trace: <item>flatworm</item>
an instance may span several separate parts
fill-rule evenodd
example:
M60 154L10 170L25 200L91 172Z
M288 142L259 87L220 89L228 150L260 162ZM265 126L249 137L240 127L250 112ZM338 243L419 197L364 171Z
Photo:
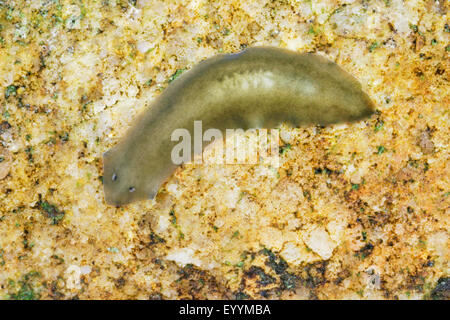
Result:
M315 54L294 52L283 49L268 47L251 47L239 53L233 54L221 54L205 60L177 78L157 97L152 106L139 115L135 123L117 145L104 154L104 189L106 203L117 206L144 199L153 199L161 186L170 176L177 166L171 160L171 150L178 143L171 140L171 133L178 128L186 128L193 137L194 121L201 120L203 129L215 128L220 130L240 128L272 128L284 122L296 126L317 124L321 125L357 121L373 114L373 105L367 94L363 92L358 81L333 62Z

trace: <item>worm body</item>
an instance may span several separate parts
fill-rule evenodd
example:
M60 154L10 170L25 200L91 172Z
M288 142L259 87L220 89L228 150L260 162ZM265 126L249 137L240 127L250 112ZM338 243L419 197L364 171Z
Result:
M171 133L178 128L185 128L193 135L194 121L201 120L203 129L216 128L221 130L239 128L272 128L284 122L297 126L312 124L326 125L335 123L357 121L370 115L373 111L372 103L357 81L333 62L314 54L305 53L301 54L282 49L267 47L253 47L236 54L222 54L205 60L173 81L155 101L151 107L138 116L136 123L115 147L104 153L104 188L106 203L114 205L122 205L138 200L154 198L163 182L170 176L177 166L171 162L171 150L179 142L171 141Z

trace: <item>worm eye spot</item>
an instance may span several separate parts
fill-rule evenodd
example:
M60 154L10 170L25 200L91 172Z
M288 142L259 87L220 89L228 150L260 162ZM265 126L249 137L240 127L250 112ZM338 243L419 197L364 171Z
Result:
M112 181L116 181L117 179L117 174L115 173L113 173L112 177Z
M131 193L135 191L137 189L134 187L129 187L129 192Z

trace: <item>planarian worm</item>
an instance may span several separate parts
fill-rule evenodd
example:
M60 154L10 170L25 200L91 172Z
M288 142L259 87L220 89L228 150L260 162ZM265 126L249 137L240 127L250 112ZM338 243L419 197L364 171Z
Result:
M164 181L170 176L177 166L171 162L171 151L177 142L171 141L171 133L178 128L185 128L193 135L194 120L201 120L204 130L215 128L222 130L237 128L272 128L283 122L297 126L311 124L319 124L323 125L344 122L357 121L373 113L373 105L367 94L362 91L361 86L356 80L333 62L312 53L297 53L283 49L268 47L253 47L236 54L221 54L205 60L173 81L155 101L151 107L139 115L136 123L115 147L104 153L104 190L106 203L117 206L144 199L153 199Z

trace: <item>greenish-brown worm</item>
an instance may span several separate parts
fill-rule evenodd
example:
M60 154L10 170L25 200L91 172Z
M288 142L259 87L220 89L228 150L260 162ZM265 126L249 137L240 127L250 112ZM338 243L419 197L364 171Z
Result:
M295 126L314 124L321 125L357 121L373 113L373 105L367 94L363 92L359 82L333 62L312 53L297 53L283 49L268 47L252 47L235 54L221 54L205 60L177 78L157 97L152 106L140 114L133 125L119 143L104 154L104 169L103 180L106 203L117 206L144 199L153 199L161 186L170 176L177 167L171 160L171 151L178 142L171 140L171 133L178 128L185 128L193 135L194 121L201 120L203 129L216 128L222 131L226 129L272 128L282 123L289 123Z

